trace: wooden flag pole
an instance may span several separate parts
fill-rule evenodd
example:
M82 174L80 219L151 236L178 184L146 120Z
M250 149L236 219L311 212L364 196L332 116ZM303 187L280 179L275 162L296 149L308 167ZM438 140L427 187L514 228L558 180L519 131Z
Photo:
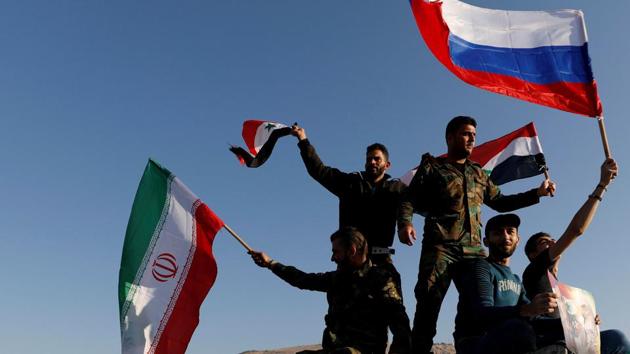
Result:
M548 169L545 165L544 170L544 176L546 180L550 180L550 176L548 172ZM554 197L554 196L553 192L550 192L550 196L553 197Z
M243 247L247 249L248 252L252 252L253 250L235 231L231 229L228 225L224 224L223 227L240 243Z
M598 116L600 117L597 117L599 127L602 141L606 158L611 158L611 155L604 123L604 117L602 116Z

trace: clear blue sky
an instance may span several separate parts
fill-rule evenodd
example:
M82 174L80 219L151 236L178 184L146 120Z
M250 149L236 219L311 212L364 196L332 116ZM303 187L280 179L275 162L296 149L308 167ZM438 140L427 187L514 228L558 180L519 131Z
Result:
M241 122L253 118L301 123L325 162L346 171L361 170L365 146L378 140L389 147L393 164L390 173L398 177L417 163L422 152L444 152L443 129L453 115L466 114L478 118L478 142L494 138L532 121L536 122L558 194L520 212L524 237L543 229L558 236L597 183L603 153L596 121L482 91L459 82L432 57L420 37L407 0L332 1L254 0L248 1L6 1L0 12L0 162L0 194L4 203L0 217L2 293L0 304L0 342L5 353L116 353L120 348L116 284L125 229L139 179L149 156L167 166L252 245L283 262L310 271L332 270L328 237L337 224L337 200L306 174L293 137L281 140L269 162L259 169L242 168L228 151L228 143L241 144ZM612 184L590 229L562 258L561 281L593 291L605 328L619 328L630 334L627 302L630 285L628 229L630 189L629 122L626 114L630 79L627 68L630 51L626 24L630 5L624 1L470 1L490 8L529 9L579 8L585 11L593 68L603 101L612 152L622 168L619 178ZM326 306L325 295L293 289L266 270L256 267L235 240L222 231L214 242L220 275L202 307L201 321L187 353L237 353L245 350L319 343ZM411 317L415 304L413 293L420 248L396 244L395 262L402 275L407 310ZM450 342L456 305L455 289L450 290L440 317L437 340ZM538 186L542 176L504 185L504 192L512 193ZM521 246L514 258L513 269L521 273L526 261ZM424 220L416 216L416 227L421 228ZM484 220L495 214L486 208Z

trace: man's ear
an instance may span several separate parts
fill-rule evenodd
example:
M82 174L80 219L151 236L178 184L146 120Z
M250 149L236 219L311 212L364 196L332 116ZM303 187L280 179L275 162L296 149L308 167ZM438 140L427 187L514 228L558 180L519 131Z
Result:
M348 255L352 257L356 256L358 251L356 245L352 244L349 248L347 252L348 252Z

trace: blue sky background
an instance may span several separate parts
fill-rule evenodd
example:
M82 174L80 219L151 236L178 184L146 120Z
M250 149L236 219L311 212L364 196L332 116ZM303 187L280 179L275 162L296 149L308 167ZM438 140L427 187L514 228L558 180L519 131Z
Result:
M241 144L241 122L252 118L301 123L325 162L346 171L361 170L366 146L378 140L390 148L393 176L400 176L417 163L422 152L444 153L443 130L448 119L462 113L478 118L478 142L495 138L534 120L554 179L558 184L557 196L520 212L524 237L542 229L558 236L597 183L603 152L596 121L479 90L457 80L432 57L421 39L407 1L309 1L252 0L246 1L4 1L0 13L0 144L2 212L0 332L3 353L114 353L120 351L117 280L125 229L134 195L147 159L151 156L174 172L222 218L256 248L267 251L274 258L307 271L331 270L329 236L337 227L337 200L306 174L293 137L281 140L269 162L258 170L241 167L227 149L229 143ZM630 51L626 23L630 5L624 1L478 1L469 2L490 8L529 9L581 8L585 13L594 72L603 102L611 149L621 168L588 232L566 253L561 265L561 281L592 291L605 328L618 328L630 334L627 299L630 292L628 229L630 189L626 169L630 169L627 108L630 77L627 70ZM326 308L325 295L291 288L268 271L255 266L239 244L223 230L214 243L220 273L202 308L201 320L187 353L238 353L246 350L319 343ZM396 244L395 262L402 275L407 311L412 317L419 248ZM436 341L451 342L457 298L452 287L442 309ZM538 186L542 176L504 185L503 191L510 194ZM514 258L513 269L520 273L526 264L521 245ZM416 217L416 226L421 230L423 219ZM485 209L486 221L495 212Z

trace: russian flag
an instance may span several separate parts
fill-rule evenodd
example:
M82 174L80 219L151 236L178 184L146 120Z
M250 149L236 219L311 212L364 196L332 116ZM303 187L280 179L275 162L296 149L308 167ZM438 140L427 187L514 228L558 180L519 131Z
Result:
M480 8L455 0L444 0L440 1L410 0L415 19L426 44L439 61L462 80L474 86L493 92L562 110L592 117L601 116L602 108L591 68L583 13L578 10L532 11L508 11Z
M516 180L535 176L544 173L546 169L546 165L542 148L534 123L530 123L514 131L499 138L489 141L474 148L469 160L473 161L481 165L483 170L487 173L496 185L501 185ZM408 185L415 174L417 167L405 173L405 175L399 179L404 183ZM446 157L445 153L442 157Z

